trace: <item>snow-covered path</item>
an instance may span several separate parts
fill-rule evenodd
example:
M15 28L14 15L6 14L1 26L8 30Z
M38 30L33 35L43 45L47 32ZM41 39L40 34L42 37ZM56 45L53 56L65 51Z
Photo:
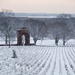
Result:
M10 48L6 47L0 47L0 75L75 75L75 47L55 47L57 46L53 47L49 47L35 46L14 46ZM15 50L18 58L12 58L13 54L13 51L11 50Z

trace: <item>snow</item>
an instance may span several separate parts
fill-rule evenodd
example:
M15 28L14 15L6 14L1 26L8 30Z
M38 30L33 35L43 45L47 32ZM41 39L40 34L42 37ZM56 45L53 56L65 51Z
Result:
M0 46L0 75L75 75L75 45L74 47L75 43L75 40L71 39L72 40L67 41L65 48L63 45L62 47L62 40L59 41L59 46L55 46L54 41L55 40L43 40L42 43L39 39L37 42L37 46L11 46L10 48L7 46ZM16 53L18 58L12 58L13 54L13 50L15 50ZM33 40L30 41L33 42Z
M55 44L55 40L53 40L48 38L46 39L45 37L45 39L41 41L42 40L37 40L36 45L51 46L57 46ZM66 46L74 46L75 44L75 40L73 39L71 39L66 42ZM63 41L61 40L59 40L58 44L59 46L63 46ZM0 39L0 44L5 44L5 40L1 38ZM16 40L12 42L11 40L11 44L17 44L17 38L14 39ZM32 37L30 37L30 43L34 43L34 41Z
M64 46L55 47L57 46L52 47L54 46L50 47L52 46L11 46L11 48L10 48L7 46L3 47L5 46L0 46L0 75L75 75L75 47L68 46L62 47ZM16 53L18 58L12 58L13 54L13 51L11 50L15 50Z

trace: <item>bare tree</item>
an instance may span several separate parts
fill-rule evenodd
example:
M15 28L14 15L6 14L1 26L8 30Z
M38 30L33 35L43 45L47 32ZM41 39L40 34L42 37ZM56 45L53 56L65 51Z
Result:
M1 24L2 28L1 26L1 31L5 36L5 41L6 45L8 41L9 44L9 48L10 46L10 41L12 36L13 38L14 32L14 23L12 18L13 14L13 13L10 12L6 10L7 11L4 10L3 12L2 10L3 16L1 19Z
M41 21L42 20L32 19L33 18L29 19L26 21L27 27L29 29L30 33L33 38L35 45L36 45L37 40L44 37L43 35L45 34L42 33L44 28L45 22Z
M61 25L60 25L62 29L61 29L63 41L63 45L65 46L65 44L67 41L68 40L72 38L71 35L72 37L73 32L71 22L72 24L71 19L71 15L69 14L61 14L57 17L60 19Z
M53 19L48 19L47 24L46 22L47 26L47 34L49 38L54 39L55 39L55 43L58 47L58 42L61 37L61 28L60 24L61 24L58 18L51 18Z

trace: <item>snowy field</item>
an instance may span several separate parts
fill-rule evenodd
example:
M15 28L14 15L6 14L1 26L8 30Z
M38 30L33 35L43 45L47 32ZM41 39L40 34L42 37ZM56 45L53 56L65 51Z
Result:
M67 42L65 47L63 46L62 45L62 40L60 40L58 44L60 45L57 48L54 43L56 41L52 40L44 40L42 41L38 40L36 44L38 45L36 46L11 46L11 48L10 48L7 46L0 46L0 75L75 75L75 40L70 40ZM16 53L18 58L12 58L13 56L13 51L14 49ZM33 41L30 42L33 43Z
M57 47L55 46L53 47L49 46L51 47L47 46L12 46L11 48L7 47L9 46L3 47L0 46L0 75L75 75L75 49L74 45L72 48L71 46L69 47L70 46L63 47L61 46ZM15 50L18 58L12 58L13 54L13 51L11 50Z

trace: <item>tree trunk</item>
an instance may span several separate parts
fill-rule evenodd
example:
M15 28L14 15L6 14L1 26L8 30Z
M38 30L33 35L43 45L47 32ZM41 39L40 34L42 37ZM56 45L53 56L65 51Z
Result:
M58 40L59 39L55 38L55 43L57 47L58 45Z
M9 37L9 49L10 47L10 35Z
M34 38L34 43L36 46L37 39Z
M66 40L65 42L65 38L63 38L63 46L65 46Z
M7 35L5 35L5 43L6 45L8 41L7 40Z

